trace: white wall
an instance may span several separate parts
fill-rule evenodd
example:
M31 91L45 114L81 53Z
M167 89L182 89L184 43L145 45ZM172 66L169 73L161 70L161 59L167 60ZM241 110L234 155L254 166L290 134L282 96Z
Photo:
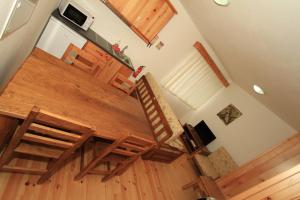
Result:
M128 44L129 48L126 50L126 54L131 58L135 68L141 65L147 66L144 72L150 71L159 83L166 76L182 62L186 57L193 50L193 46L196 41L200 41L205 47L226 77L230 80L222 64L213 51L205 41L179 0L170 0L178 12L164 28L159 34L159 39L157 42L162 41L165 45L161 50L157 50L154 45L150 48L146 48L146 43L141 39L122 21L99 0L76 0L79 4L95 16L95 21L91 28L93 30L111 43L114 43L120 40L122 47ZM162 88L165 95L175 113L179 118L187 113L190 109L177 98Z
M204 120L216 136L216 140L208 145L209 150L214 151L220 146L224 146L236 162L240 165L255 158L270 148L296 133L296 130L283 121L254 98L240 88L232 82L230 87L226 89L224 88L205 105L200 109L196 111L191 111L179 120L184 123L186 122L195 125L202 120ZM217 113L230 104L234 105L244 114L227 126L218 118Z
M0 41L0 53L1 57L0 62L0 90L2 89L18 68L29 54L33 48L39 36L51 13L57 6L60 0L50 0L52 1L44 0L39 0L38 4L29 22L21 28L15 32L1 40ZM0 11L5 8L4 2L2 2L0 7Z
M300 86L299 82L300 78L300 42L299 38L300 32L300 26L297 25L300 18L300 14L299 10L300 4L300 0L273 0L269 1L261 0L257 1L253 0L232 0L229 6L224 7L218 6L211 0L180 0L188 11L201 33L209 44L213 48L233 79L238 85L265 105L293 127L300 131ZM263 96L256 96L252 88L253 84L257 84L264 88L267 94Z
M140 65L146 65L146 71L150 71L159 82L179 61L181 61L193 47L194 41L203 41L202 37L183 7L179 0L171 0L178 12L175 16L159 34L160 39L165 45L160 51L155 48L154 45L150 48L146 48L146 43L142 41L139 37L99 0L76 0L79 4L85 8L95 16L95 22L91 28L100 35L106 39L111 43L114 43L120 40L122 47L128 44L129 48L125 53L131 58L136 69Z

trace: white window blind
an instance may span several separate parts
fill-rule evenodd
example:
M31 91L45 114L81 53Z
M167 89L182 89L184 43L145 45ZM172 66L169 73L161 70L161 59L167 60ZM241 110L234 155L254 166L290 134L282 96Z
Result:
M217 77L210 67L198 51L195 48L186 59L173 71L172 71L162 83L164 87L192 108L196 109L200 107L205 103L222 88L222 84Z

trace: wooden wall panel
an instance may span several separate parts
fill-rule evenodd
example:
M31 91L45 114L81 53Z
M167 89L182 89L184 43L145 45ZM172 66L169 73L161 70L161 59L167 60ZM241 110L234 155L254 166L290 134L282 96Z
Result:
M237 170L217 180L217 183L226 197L230 198L250 188L267 180L293 167L300 163L300 134L296 134L296 135L288 139L280 144L269 151L260 156L256 159L242 166Z
M292 198L295 194L299 194L300 190L300 188L294 188L294 186L299 184L300 182L300 164L298 164L298 165L288 170L273 177L266 181L256 185L253 187L241 193L230 199L231 200L261 200L265 199L272 200L278 199L278 200L282 199L286 199L287 200ZM273 198L270 197L273 196Z

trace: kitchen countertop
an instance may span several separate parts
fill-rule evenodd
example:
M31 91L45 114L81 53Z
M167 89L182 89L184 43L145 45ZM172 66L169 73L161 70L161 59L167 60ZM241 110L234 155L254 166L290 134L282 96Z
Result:
M122 63L133 71L135 71L132 65L131 61L129 57L127 57L128 59L127 61L119 56L120 55L116 54L112 48L112 45L102 37L95 32L91 29L89 29L86 31L82 29L63 17L64 16L61 16L58 9L56 9L52 14L53 18L54 17L76 32L88 40L92 42L96 45L98 46L113 57Z

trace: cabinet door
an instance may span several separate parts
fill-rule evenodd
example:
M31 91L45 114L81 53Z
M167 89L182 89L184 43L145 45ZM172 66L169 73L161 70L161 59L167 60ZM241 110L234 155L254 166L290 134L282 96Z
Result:
M110 83L111 80L120 69L122 68L123 64L118 61L114 59L113 59L110 65L105 68L100 72L102 73L98 73L96 76L98 79L106 83Z
M147 43L151 42L155 37L176 13L175 9L168 0L111 0L107 0L107 5L129 26L130 26L133 31Z
M92 42L88 41L83 48L86 51L97 57L102 60L104 61L102 62L107 62L112 60L112 56L111 56L103 50L94 44Z
M127 78L129 78L133 72L133 71L126 66L123 65L118 72L119 73L126 77Z
M139 15L141 10L144 8L148 1L149 0L109 0L106 2L122 16L127 22L131 27L132 24L136 19Z
M137 17L136 23L135 21L134 25L141 33L144 37L148 39L149 42L153 40L155 37L169 21L174 15L174 12L167 2L164 0L151 0L153 1L149 1L150 5L146 7L145 11L146 15L141 18L140 21ZM153 4L150 3L152 2Z
M91 54L97 58L98 60L97 66L97 70L95 72L95 76L98 76L99 72L100 73L106 68L111 65L112 61L112 57L107 53L103 50L94 44L92 42L88 41L83 48L83 50L84 50L90 54Z

